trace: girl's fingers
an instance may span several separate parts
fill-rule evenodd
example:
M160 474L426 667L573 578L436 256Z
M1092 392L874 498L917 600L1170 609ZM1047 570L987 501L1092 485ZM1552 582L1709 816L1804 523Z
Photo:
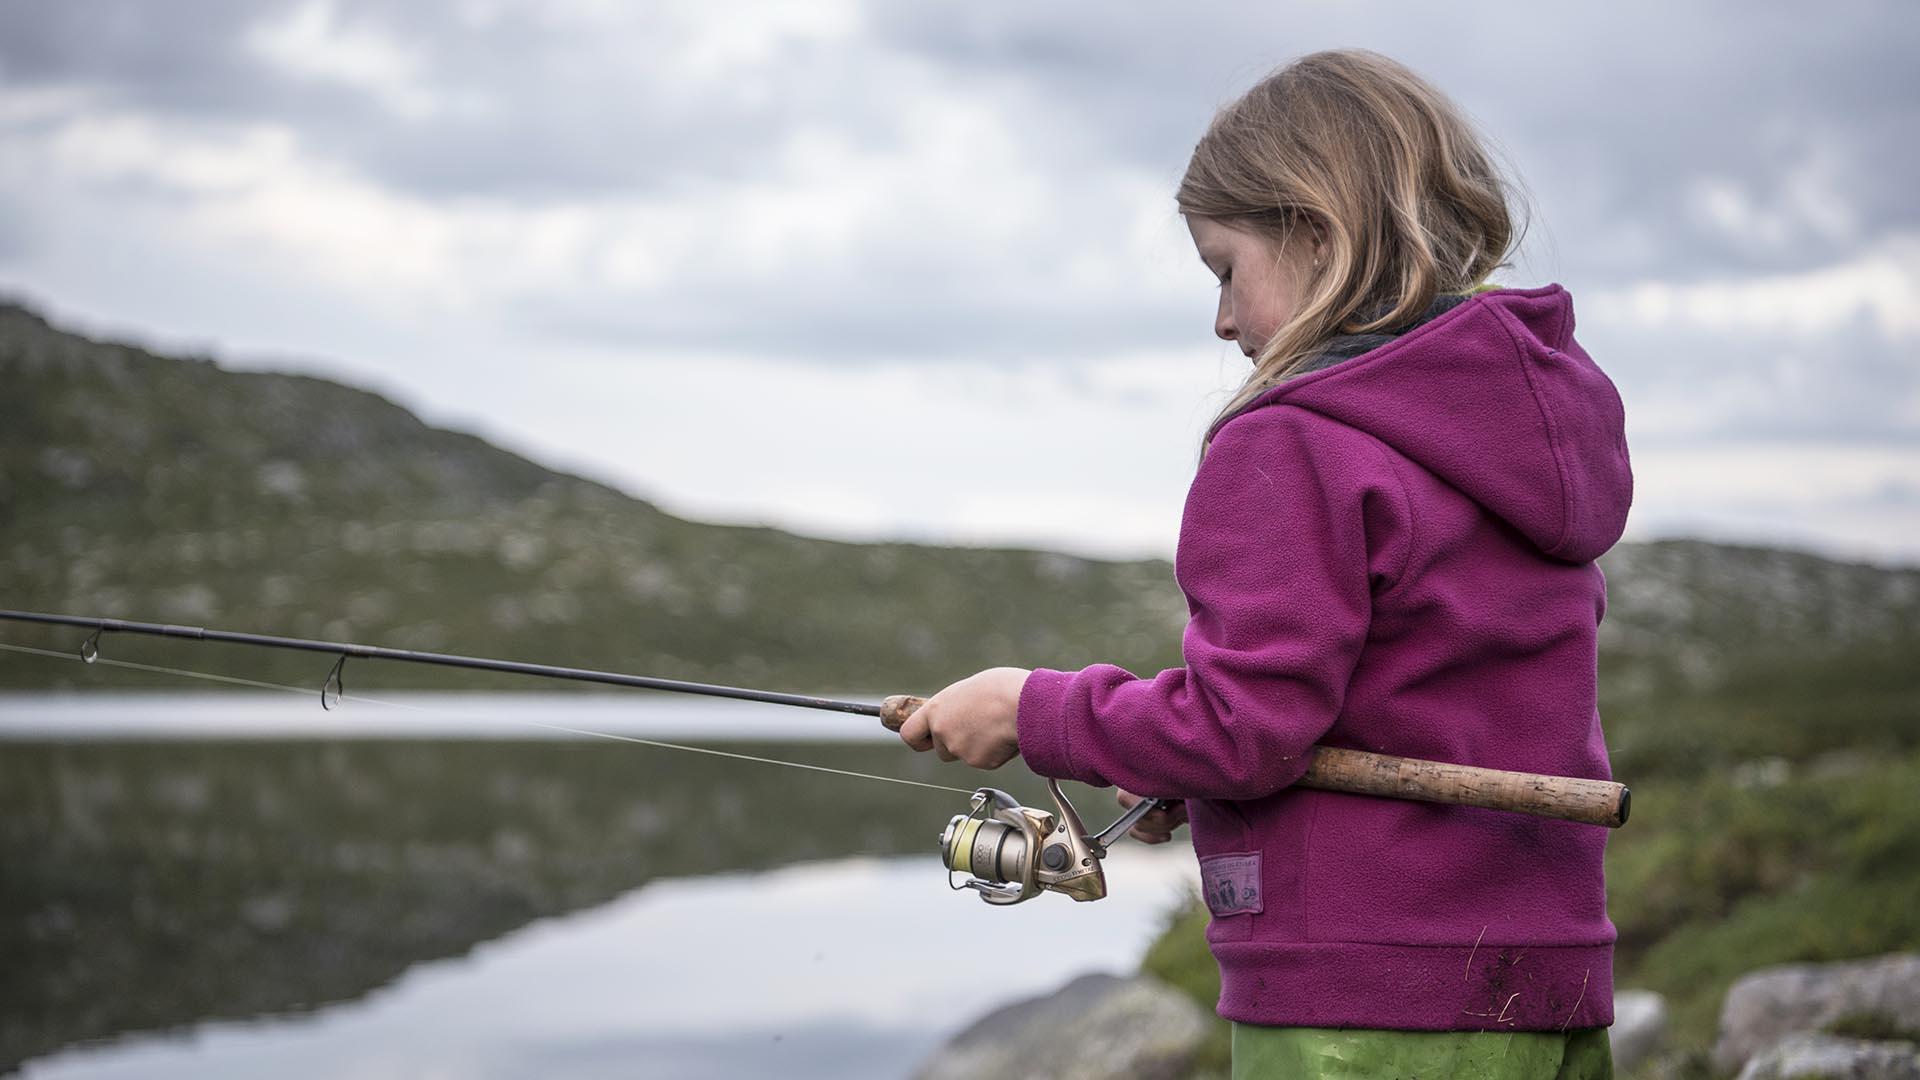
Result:
M982 678L996 675L1000 668L956 681L912 711L900 725L900 742L920 751L930 749L941 756L941 761L964 761L976 769L998 769L1020 753L1010 710L1018 700L1012 691L988 693ZM984 695L988 705L980 705ZM994 707L995 700L1005 707Z
M1147 840L1146 842L1161 842L1171 838L1172 833L1185 823L1187 816L1184 800L1175 800L1168 807L1148 812L1130 831L1144 840L1148 834L1160 836L1161 840ZM1116 800L1123 809L1130 809L1142 801L1144 797L1116 788Z
M1162 813L1152 813L1142 819L1135 825L1146 831L1158 833L1171 834L1179 828L1182 823L1172 819L1169 815Z
M915 751L924 752L933 748L933 740L929 722L930 710L924 703L920 708L910 715L900 728L898 734L905 744Z

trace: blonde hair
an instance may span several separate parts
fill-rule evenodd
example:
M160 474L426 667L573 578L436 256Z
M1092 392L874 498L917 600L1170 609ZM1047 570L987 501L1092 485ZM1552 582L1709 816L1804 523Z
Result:
M1503 265L1517 242L1508 205L1508 185L1470 123L1442 93L1397 61L1367 50L1344 49L1311 53L1277 69L1217 114L1195 148L1176 195L1180 213L1214 218L1271 237L1282 251L1292 230L1305 224L1322 232L1327 248L1324 261L1302 269L1302 297L1296 312L1255 357L1253 372L1209 425L1209 432L1261 393L1295 374L1333 334L1378 332L1404 324L1426 311L1438 293L1467 291Z

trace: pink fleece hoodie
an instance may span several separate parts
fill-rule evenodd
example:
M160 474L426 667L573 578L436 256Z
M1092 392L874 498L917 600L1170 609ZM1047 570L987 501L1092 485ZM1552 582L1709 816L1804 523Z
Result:
M1603 880L1605 829L1514 814L1293 788L1315 743L1487 767L1596 778L1611 777L1596 701L1597 628L1605 612L1605 578L1593 561L1621 537L1632 494L1622 406L1614 386L1574 340L1570 294L1553 286L1483 292L1380 348L1278 385L1218 427L1186 501L1174 571L1189 604L1183 666L1144 679L1112 664L1031 673L1019 698L1019 749L1036 773L1186 800L1212 921L1206 936L1222 970L1221 1016L1254 1024L1437 1030L1559 1030L1612 1023L1612 941Z

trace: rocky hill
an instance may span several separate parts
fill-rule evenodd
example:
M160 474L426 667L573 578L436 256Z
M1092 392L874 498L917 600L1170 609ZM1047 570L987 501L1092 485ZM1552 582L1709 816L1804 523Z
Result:
M380 396L316 378L228 370L205 358L177 358L60 331L17 305L0 311L0 585L4 606L173 621L801 689L932 687L991 663L1084 664L1097 658L1144 667L1174 660L1184 608L1165 562L1104 563L1044 552L833 542L771 529L696 524L599 484L553 471L468 435L433 428ZM366 665L360 685L497 686L463 673ZM50 686L76 677L56 663L0 657L0 687ZM311 658L250 654L242 661L256 677L312 681ZM116 641L117 655L180 655L177 645Z
M434 428L379 395L309 376L230 370L205 357L171 357L58 329L17 304L0 308L0 595L9 607L110 615L529 659L803 690L930 688L990 664L1071 667L1107 660L1144 672L1176 664L1185 609L1166 561L1106 562L1041 551L834 542L780 531L689 522L606 486L551 470L469 435ZM1920 616L1920 570L1845 564L1798 552L1684 541L1621 545L1602 559L1611 599L1602 639L1603 697L1621 708L1668 694L1705 692L1802 665L1911 647ZM500 686L468 673L367 665L357 672L359 685ZM0 686L44 688L80 677L58 663L0 656ZM252 653L234 662L254 677L314 682L312 658ZM177 643L115 642L116 655L181 656ZM9 640L70 647L72 635L9 626Z

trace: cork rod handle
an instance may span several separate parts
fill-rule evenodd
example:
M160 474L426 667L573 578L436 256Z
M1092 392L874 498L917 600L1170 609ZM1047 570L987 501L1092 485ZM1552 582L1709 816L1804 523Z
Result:
M1610 781L1499 770L1402 757L1350 749L1315 746L1312 763L1298 786L1322 790L1509 811L1612 828L1623 826L1630 812L1630 789ZM907 695L886 697L881 708L882 725L895 732L926 699Z
M1623 826L1629 816L1630 794L1628 787L1611 781L1500 770L1394 756L1351 749L1316 746L1312 764L1298 785L1322 790L1509 811L1612 828Z
M894 695L885 698L882 703L880 716L883 724L889 731L898 732L902 727L907 719L925 703L926 699L922 697L906 695Z

